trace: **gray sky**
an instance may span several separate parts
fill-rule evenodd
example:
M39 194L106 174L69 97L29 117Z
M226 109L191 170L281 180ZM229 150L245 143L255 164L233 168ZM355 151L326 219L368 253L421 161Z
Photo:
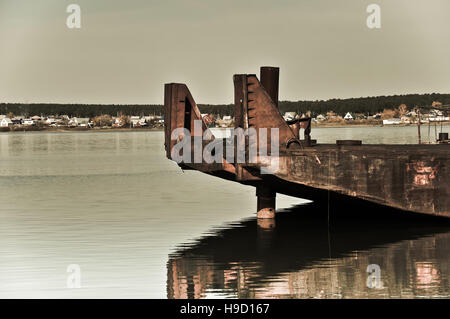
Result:
M173 0L129 0L125 1L107 0L0 0L0 102L117 103L163 103L163 84L167 82L183 82L188 85L197 103L233 103L232 75L236 73L258 73L261 65L281 66L280 85L280 100L323 99L413 93L450 93L450 1L446 0L252 0ZM66 8L71 2L81 5L82 29L68 29ZM368 29L366 7L374 2L381 6L382 29Z

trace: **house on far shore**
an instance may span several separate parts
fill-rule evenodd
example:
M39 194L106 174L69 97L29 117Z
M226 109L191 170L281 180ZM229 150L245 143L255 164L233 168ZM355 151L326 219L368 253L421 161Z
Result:
M139 127L144 127L148 126L148 124L145 118L146 117L141 117L137 123L136 126Z
M282 117L286 120L284 121L290 121L295 119L297 115L296 112L285 112L284 116Z
M54 117L49 117L45 120L45 124L48 125L56 125L56 121Z
M156 115L150 115L148 116L144 116L145 121L148 123L150 123L158 118Z
M12 125L13 123L10 118L6 117L2 118L4 119L1 119L0 123L0 127L8 127Z
M353 116L349 113L351 112L346 112L348 113L344 116L344 120L353 120Z
M320 114L318 115L317 115L315 119L316 119L316 121L320 122L325 120L326 119L324 115Z
M231 125L232 121L232 117L228 115L224 116L223 116L222 120L221 127L229 127Z
M430 122L445 122L449 121L449 117L448 116L444 116L443 112L439 110L431 110L428 117Z
M74 117L70 119L68 125L71 126L75 126L86 127L90 126L90 119L88 118Z
M399 118L390 118L392 119L387 119L383 120L383 125L396 125L401 124L401 119Z
M138 125L138 124L140 121L140 117L138 116L131 116L130 119L130 121L133 127L139 126Z
M30 126L35 125L35 121L32 119L24 119L23 121L23 125L28 126Z
M210 115L205 113L206 114L201 114L202 118L207 126L208 126L214 123L214 121Z
M381 119L382 115L381 113L377 113L373 115L372 118L375 119Z
M116 127L121 127L125 126L125 121L120 117L115 117L117 118L113 118L113 125L111 126Z
M400 119L401 123L404 124L410 124L411 122L411 121L410 117L409 117L405 115L403 115Z
M148 124L146 118L144 117L135 116L131 116L130 118L130 122L132 125L132 127L141 127L148 126Z

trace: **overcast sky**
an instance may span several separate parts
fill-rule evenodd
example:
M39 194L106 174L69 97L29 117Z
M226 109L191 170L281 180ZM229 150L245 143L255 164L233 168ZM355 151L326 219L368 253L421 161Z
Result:
M280 100L322 99L415 93L450 93L450 0L258 0L254 1L232 0L126 0L0 0L0 102L123 103L163 103L163 84L169 82L182 82L188 85L197 103L233 103L232 75L236 73L258 73L261 65L280 66ZM68 29L66 7L74 2L81 6L81 29ZM381 29L368 29L366 7L374 2L381 6Z

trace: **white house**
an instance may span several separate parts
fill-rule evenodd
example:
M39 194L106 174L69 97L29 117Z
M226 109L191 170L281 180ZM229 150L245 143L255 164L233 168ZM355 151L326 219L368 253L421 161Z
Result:
M374 115L371 117L374 119L381 119L382 115L381 113L378 113Z
M152 121L157 119L158 117L155 115L148 115L150 116L146 116L144 117L146 122L148 123Z
M430 116L429 119L430 122L445 122L450 120L450 118L442 115L437 115L439 116Z
M429 121L432 122L436 122L449 121L449 117L444 116L443 112L439 111L441 110L436 110L434 109L430 111L429 116Z
M284 116L283 117L285 120L286 121L294 120L295 119L297 114L295 113L297 112L285 112Z
M145 117L141 117L143 118L140 118L137 124L137 126L144 127L142 126L147 126L148 124Z
M396 125L401 124L401 119L399 118L394 118L390 119L387 119L383 120L383 125Z
M216 119L216 123L221 127L225 127L224 128L229 126L230 124L231 126L232 121L232 117L228 115L224 116L223 116L222 120L217 121Z
M115 119L114 117L114 121L113 126L118 127L122 126L123 124L120 117L116 117Z
M131 116L130 118L130 122L131 122L133 127L137 126L140 121L140 117L138 116Z
M317 121L324 121L325 120L325 116L321 114L319 114L316 118Z
M28 126L30 126L35 125L35 121L32 119L24 119L23 121L23 125Z
M349 113L351 112L346 112L348 113L344 116L344 120L353 120L353 116Z
M89 118L84 118L75 117L71 118L68 124L70 125L68 126L82 126L84 127L89 126Z
M46 119L45 122L46 125L55 125L56 123L56 122L55 118L52 118L50 117Z
M1 119L0 123L0 127L7 127L13 124L10 118L4 117L5 118Z
M411 122L411 121L410 117L409 117L405 115L400 118L400 119L403 124L410 124Z

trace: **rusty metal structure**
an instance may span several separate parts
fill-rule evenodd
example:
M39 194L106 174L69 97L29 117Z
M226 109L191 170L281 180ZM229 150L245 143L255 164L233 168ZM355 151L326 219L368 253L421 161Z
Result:
M311 139L311 119L307 117L286 122L278 110L279 69L274 67L262 67L259 80L255 74L238 74L233 77L235 92L235 129L255 129L258 135L258 147L265 143L266 149L271 149L271 144L276 142L279 147L277 157L257 152L256 161L250 161L249 150L255 141L247 137L240 142L234 136L234 155L239 147L244 147L246 156L244 162L227 160L226 151L221 162L209 163L203 160L197 161L185 160L177 164L182 168L196 170L218 177L252 186L256 188L258 218L273 218L275 214L275 199L277 193L313 200L324 200L332 194L347 199L356 198L406 211L445 217L450 217L450 144L424 145L363 145L360 141L346 140L336 141L336 144L320 144ZM172 149L185 138L195 139L205 134L207 127L195 102L186 84L171 83L165 85L165 146L167 158L172 159ZM274 141L271 134L267 134L265 142L261 142L259 129L278 130L278 140ZM270 174L261 174L261 168L268 166L275 161L278 169ZM187 129L191 135L175 139L172 133L177 129ZM219 141L210 133L207 139L203 138L200 146L203 151L210 141ZM195 122L202 121L200 130L194 130ZM300 130L304 130L304 138L300 139ZM192 149L190 160L194 155L196 150ZM226 144L228 139L223 139L221 143Z

